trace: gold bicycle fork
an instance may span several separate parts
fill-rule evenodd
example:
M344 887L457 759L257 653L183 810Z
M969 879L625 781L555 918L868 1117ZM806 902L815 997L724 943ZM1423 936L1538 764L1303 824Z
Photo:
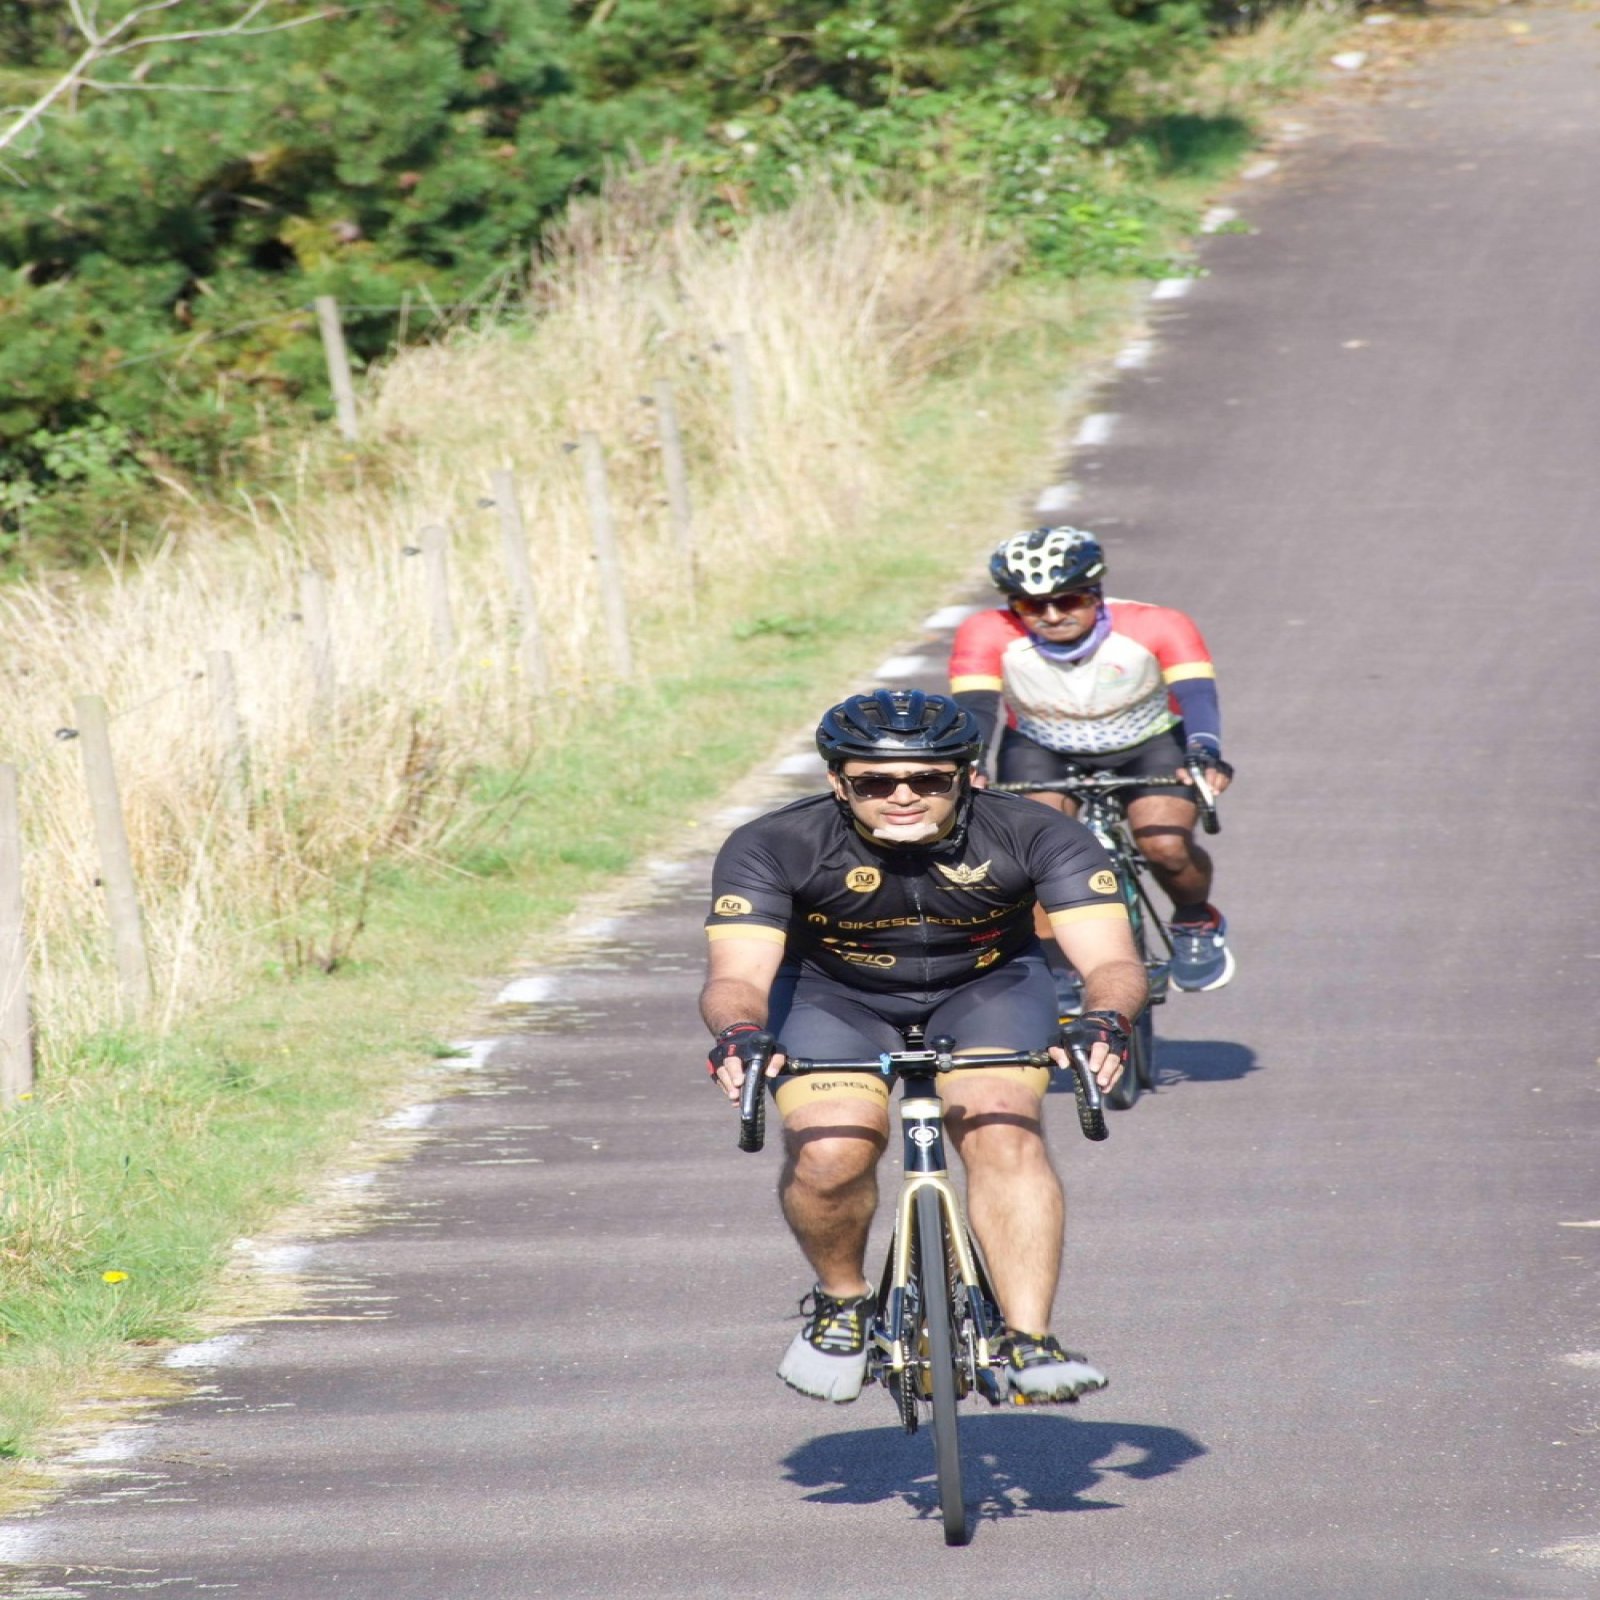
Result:
M992 1292L968 1230L961 1202L944 1162L942 1104L936 1097L902 1099L899 1109L905 1146L905 1172L897 1202L891 1250L884 1276L876 1338L880 1356L879 1377L903 1382L909 1372L919 1398L930 1398L931 1388L926 1333L921 1331L926 1308L921 1305L913 1276L912 1243L917 1227L917 1200L925 1189L937 1195L944 1224L945 1262L927 1267L949 1274L952 1305L963 1300L966 1314L958 1320L969 1336L965 1349L957 1348L957 1390L962 1396L970 1391L977 1375L995 1365L996 1351L991 1326ZM939 1248L938 1240L920 1239L923 1252Z

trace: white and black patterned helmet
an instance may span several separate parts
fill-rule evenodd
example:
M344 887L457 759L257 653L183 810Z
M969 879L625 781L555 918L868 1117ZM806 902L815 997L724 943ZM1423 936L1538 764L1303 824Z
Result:
M1037 528L1014 536L997 548L990 561L990 574L996 586L1007 594L1040 598L1074 589L1094 588L1102 583L1105 572L1104 551L1092 534L1067 526Z
M881 690L854 696L825 712L816 733L818 751L831 767L850 759L889 761L923 758L971 764L982 753L983 741L977 717L950 697L913 690Z

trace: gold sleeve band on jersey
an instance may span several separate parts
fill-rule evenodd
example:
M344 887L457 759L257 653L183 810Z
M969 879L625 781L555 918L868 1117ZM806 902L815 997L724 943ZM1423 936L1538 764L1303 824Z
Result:
M952 677L950 683L951 693L983 691L999 691L1003 689L1003 679L998 675L979 674Z
M1119 900L1062 909L1046 913L1052 927L1090 920L1119 919L1125 920L1127 915L1126 908Z
M707 938L711 940L739 938L765 942L786 943L788 936L785 930L758 924L717 924L706 927Z
M1169 684L1190 679L1214 679L1216 675L1214 665L1209 662L1190 662L1177 664L1163 669L1163 681Z

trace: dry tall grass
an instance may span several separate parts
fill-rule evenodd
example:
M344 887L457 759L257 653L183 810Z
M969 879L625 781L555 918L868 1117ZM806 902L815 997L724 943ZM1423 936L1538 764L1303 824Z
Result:
M99 580L26 584L0 596L7 650L0 666L0 757L22 766L34 1006L46 1058L118 1020L119 1009L76 744L59 738L77 692L105 695L156 980L158 1026L229 987L275 951L284 962L336 961L359 915L359 875L375 860L434 850L457 813L459 780L473 763L512 763L613 673L573 439L592 428L607 449L639 675L665 671L703 645L683 623L690 582L668 519L650 390L657 378L673 379L690 463L704 614L737 594L753 571L823 542L845 544L870 518L893 474L891 424L910 385L966 342L1000 260L962 229L823 194L724 238L689 224L668 174L620 180L600 204L578 208L530 276L523 323L404 354L369 384L366 421L389 463L382 488L320 494L314 449L298 497L245 497L246 515L191 521L157 559ZM540 623L557 691L536 707L517 669L516 619L499 559L496 515L484 502L494 470L514 470L533 543ZM250 817L230 809L208 708L207 651L232 652L250 753ZM406 555L424 523L452 527L452 595L461 647L452 662L434 659L420 562ZM319 718L298 602L300 572L311 566L328 580L338 695L336 714ZM754 378L755 436L745 453L735 441L727 350L742 334Z

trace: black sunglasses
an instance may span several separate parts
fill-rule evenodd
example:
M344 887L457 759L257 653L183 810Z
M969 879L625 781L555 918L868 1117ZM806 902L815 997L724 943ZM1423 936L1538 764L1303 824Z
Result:
M892 775L877 773L854 775L839 774L859 800L886 800L904 784L917 796L926 797L949 795L960 773L948 771L922 771L906 775Z

